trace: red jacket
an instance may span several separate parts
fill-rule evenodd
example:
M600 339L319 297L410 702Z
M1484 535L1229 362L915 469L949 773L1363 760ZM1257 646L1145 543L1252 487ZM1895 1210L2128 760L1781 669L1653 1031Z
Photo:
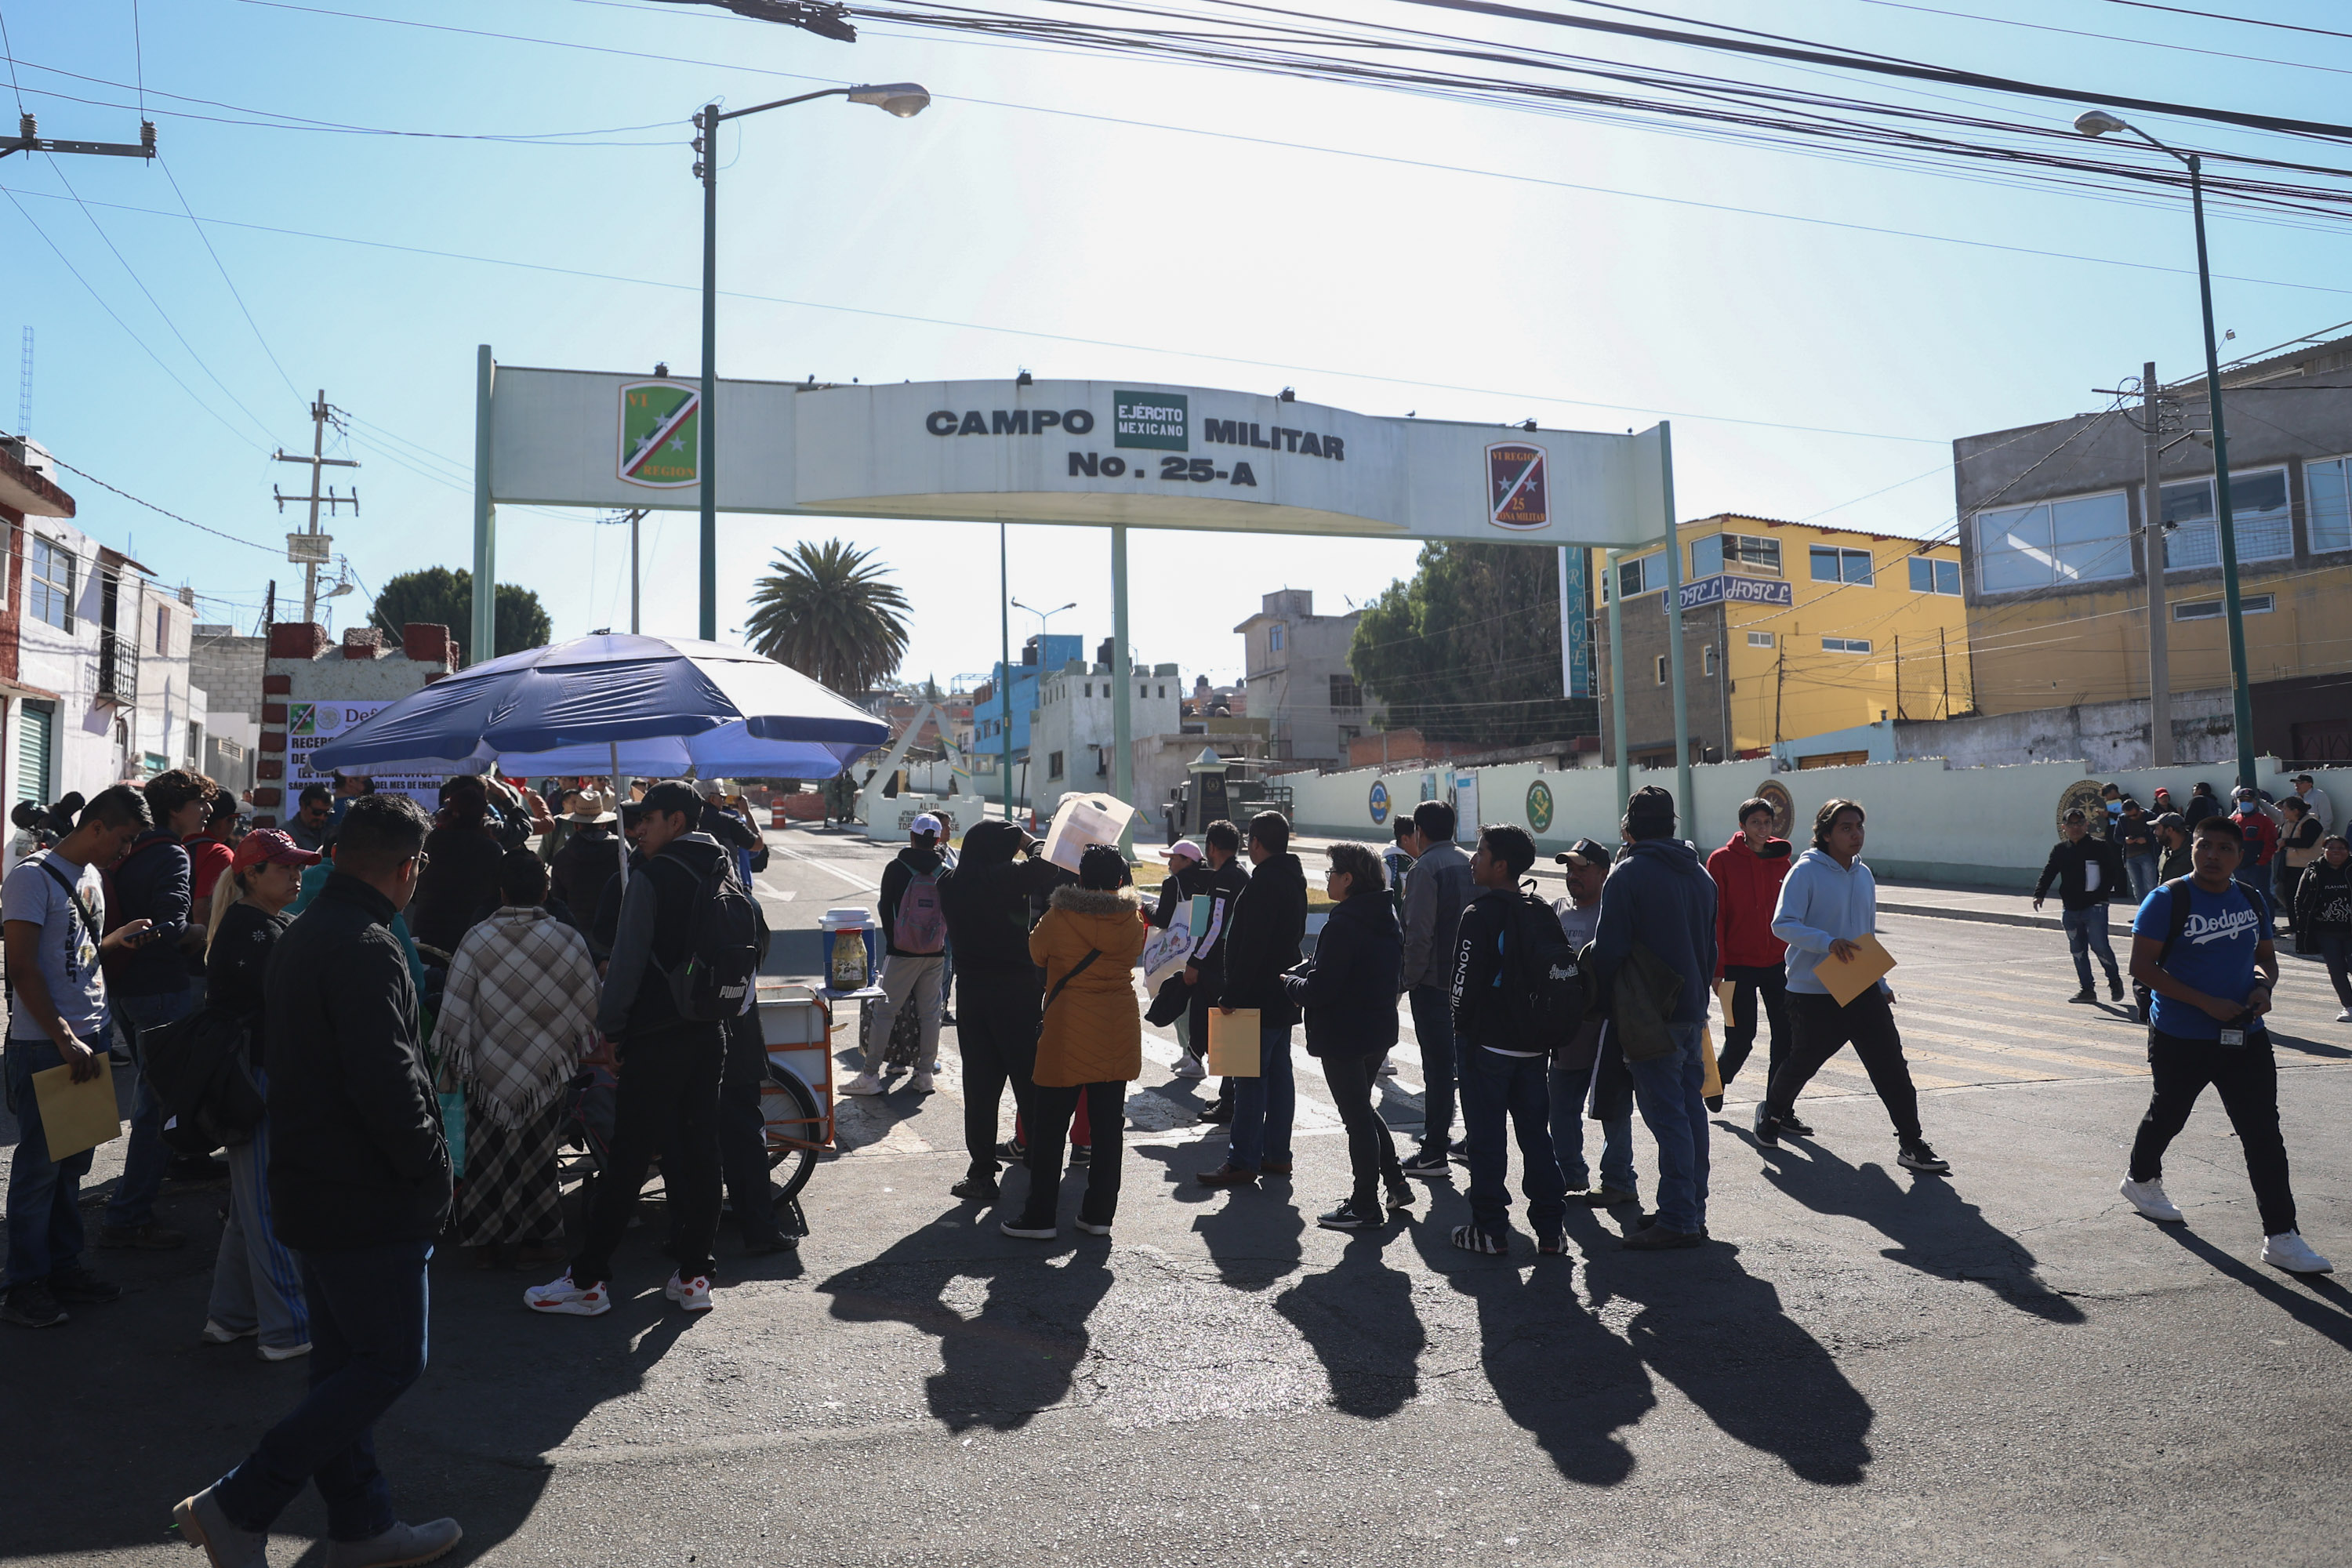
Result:
M2279 848L2280 831L2275 822L2257 807L2248 806L2234 816L2245 837L2244 863L2254 868L2268 866Z
M1737 835L1707 857L1706 868L1718 888L1717 914L1717 980L1726 965L1755 968L1783 963L1787 946L1771 933L1770 927L1781 884L1794 860L1786 840L1769 840L1780 847L1777 857L1760 857L1748 847L1744 835Z

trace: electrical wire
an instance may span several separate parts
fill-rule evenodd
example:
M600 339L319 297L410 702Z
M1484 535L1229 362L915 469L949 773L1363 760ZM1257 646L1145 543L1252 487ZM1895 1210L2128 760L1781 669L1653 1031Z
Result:
M2352 33L2307 26L2258 18L2237 16L2156 3L2152 0L2108 0L2109 3L2147 10L2163 12L2210 21L2226 22L2321 37L2352 39Z
M156 159L189 221L263 352L290 393L299 399L302 395L270 346L218 254L187 201L168 163L158 154Z
M260 543L194 521L130 493L53 455L50 459L59 467L145 509L214 536L275 555L279 552L279 547Z
M2051 33L2059 35L2231 60L2352 76L2352 68L2313 62L2254 56L2158 40L2063 27L2050 24L1946 10L1900 0L1859 0L1859 3L1915 13Z

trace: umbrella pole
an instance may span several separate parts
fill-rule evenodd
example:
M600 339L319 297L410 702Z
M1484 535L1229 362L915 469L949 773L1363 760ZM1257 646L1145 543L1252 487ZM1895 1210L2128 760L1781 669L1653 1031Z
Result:
M618 820L622 805L625 802L630 781L619 775L617 742L609 742L609 763L614 792L615 826L621 829L615 836L620 856L620 887L625 897L626 891L628 850L625 822Z

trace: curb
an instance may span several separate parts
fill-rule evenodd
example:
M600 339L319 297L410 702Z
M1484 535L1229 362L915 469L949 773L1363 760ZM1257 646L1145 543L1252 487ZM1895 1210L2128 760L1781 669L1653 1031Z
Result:
M1878 912L2059 931L2063 931L2063 921L2050 916L2029 913L2015 913L1947 906L1890 902L1882 899L1876 905ZM2130 931L2129 921L2118 923L2110 916L2110 931Z

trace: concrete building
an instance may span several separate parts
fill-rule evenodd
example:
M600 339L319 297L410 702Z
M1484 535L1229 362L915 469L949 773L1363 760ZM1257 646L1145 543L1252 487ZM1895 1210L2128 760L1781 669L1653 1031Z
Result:
M2227 689L2231 683L2219 563L2211 447L2195 439L2179 439L2161 459L2157 499L2145 495L2146 443L2132 406L1963 437L1954 443L1955 489L1978 707L1989 715L2147 699L2148 520L2159 522L2170 685L2176 692ZM2352 602L2352 337L2270 351L2222 370L2255 752L2311 763L2352 758L2352 644L2345 635ZM2163 440L2211 426L2202 375L2162 389L2173 409Z
M137 644L138 672L129 749L136 762L132 773L143 778L173 767L203 771L207 747L209 694L194 679L191 655L194 597L192 588L165 589L142 574L123 578L122 592L135 588L138 595L129 638Z
M1014 772L1013 797L1017 804L1027 799L1023 766L1028 758L1032 716L1038 707L1038 684L1048 670L1056 670L1083 657L1084 640L1079 635L1032 636L1023 646L1021 662L1008 675L1001 660L992 662L990 679L971 694L970 722L958 737L961 748L972 756L972 777L981 793L995 795L1002 788L998 779L1005 729L1011 727Z
M1108 661L1089 666L1075 658L1037 683L1037 706L1030 716L1029 794L1041 822L1049 818L1066 792L1113 793L1114 703L1120 696ZM1148 665L1132 661L1132 698L1128 698L1130 736L1178 731L1182 689L1176 664ZM1149 820L1156 817L1160 801L1147 795L1139 777L1133 802ZM983 795L986 781L975 780Z
M2000 766L2051 761L2078 761L2094 774L2150 767L2148 703L2141 700L1941 720L1889 720L1777 743L1772 751L1777 771L1941 758L1956 767ZM2174 693L2172 710L2176 765L2234 763L2236 752L2232 701L2227 689Z
M1722 514L1681 525L1686 718L1694 763L1763 757L1784 739L1892 719L1944 718L1973 709L1958 552L1949 544L1735 514ZM1628 752L1636 767L1672 766L1675 728L1665 606L1666 564L1662 546L1620 559L1612 586L1603 552L1591 552L1591 577L1601 588L1592 644L1600 701L1601 757L1615 764L1605 605L1612 587L1622 595Z
M1244 638L1244 685L1247 715L1270 720L1272 758L1306 766L1342 764L1349 742L1370 731L1382 710L1368 703L1348 665L1347 655L1360 612L1334 616L1314 615L1312 590L1286 589L1263 595L1261 611L1233 628Z
M259 742L267 641L262 636L239 636L232 625L201 622L191 628L190 666L194 684L205 693L208 711L204 771L231 791L240 793L257 783L254 767Z
M302 788L313 783L332 784L308 767L308 755L387 705L457 668L457 648L445 626L406 625L400 644L387 647L383 632L374 626L348 627L337 646L316 623L279 623L269 627L255 804L258 824L271 826L290 814ZM408 793L429 811L436 808L441 776L376 776L377 790Z

